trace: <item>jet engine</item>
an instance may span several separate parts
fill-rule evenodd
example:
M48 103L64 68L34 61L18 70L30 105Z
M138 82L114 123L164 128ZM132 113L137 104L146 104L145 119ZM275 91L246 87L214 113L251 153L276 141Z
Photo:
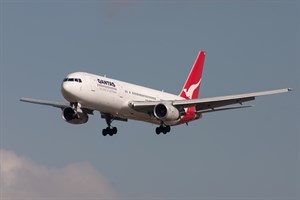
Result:
M88 119L88 114L83 112L78 112L76 113L74 109L70 107L67 107L63 109L62 118L67 122L73 124L83 124L87 122L89 118Z
M179 110L173 106L172 105L160 103L155 106L153 111L154 115L157 119L159 119L163 121L169 121L178 120L180 116Z

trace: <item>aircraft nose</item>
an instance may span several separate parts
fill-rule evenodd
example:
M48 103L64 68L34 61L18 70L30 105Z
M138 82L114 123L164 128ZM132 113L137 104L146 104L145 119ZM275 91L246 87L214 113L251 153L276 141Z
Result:
M61 91L63 95L69 93L69 87L67 83L65 82L63 82L61 86Z
M68 82L63 82L61 88L61 92L65 99L71 102L71 100L72 102L74 97L72 84L71 84Z
M61 86L61 89L62 93L67 93L69 89L68 84L67 85L64 81Z

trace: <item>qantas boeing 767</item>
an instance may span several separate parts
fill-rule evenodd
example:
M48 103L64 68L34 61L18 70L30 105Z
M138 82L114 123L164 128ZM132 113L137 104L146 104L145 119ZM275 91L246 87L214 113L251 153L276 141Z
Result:
M82 124L88 121L88 115L92 115L94 111L99 111L102 118L106 119L107 128L102 130L102 134L111 136L117 133L117 128L111 125L113 120L127 121L129 119L147 122L160 125L156 129L156 134L171 132L169 127L190 122L201 118L203 113L233 109L251 107L241 103L253 100L258 96L274 94L287 92L291 90L290 88L251 93L217 97L207 98L198 98L201 84L205 55L205 51L200 51L180 94L176 95L112 79L105 77L83 72L70 73L63 81L61 88L62 96L70 103L60 103L49 101L26 98L21 98L20 101L56 107L62 109L62 118L67 122L73 124ZM228 106L233 104L240 104L237 106Z

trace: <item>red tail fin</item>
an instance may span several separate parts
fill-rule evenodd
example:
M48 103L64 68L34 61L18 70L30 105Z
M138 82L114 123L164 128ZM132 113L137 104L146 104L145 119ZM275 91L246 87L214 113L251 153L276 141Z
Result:
M197 99L199 95L200 91L201 82L203 69L205 57L205 51L200 51L194 64L186 81L182 90L180 94L180 96L186 99Z

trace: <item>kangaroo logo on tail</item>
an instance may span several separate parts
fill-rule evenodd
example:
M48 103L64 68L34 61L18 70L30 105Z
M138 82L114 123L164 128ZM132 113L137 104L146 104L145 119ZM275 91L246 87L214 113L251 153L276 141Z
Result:
M180 94L180 96L186 99L197 99L199 95L200 91L201 82L204 63L205 57L205 53L204 51L200 51L194 64L186 81L182 90Z
M188 99L192 99L192 97L194 93L196 88L199 87L199 86L201 82L201 78L198 83L191 85L189 89L188 90L185 88L184 87L183 92L185 92L186 97L188 97Z

